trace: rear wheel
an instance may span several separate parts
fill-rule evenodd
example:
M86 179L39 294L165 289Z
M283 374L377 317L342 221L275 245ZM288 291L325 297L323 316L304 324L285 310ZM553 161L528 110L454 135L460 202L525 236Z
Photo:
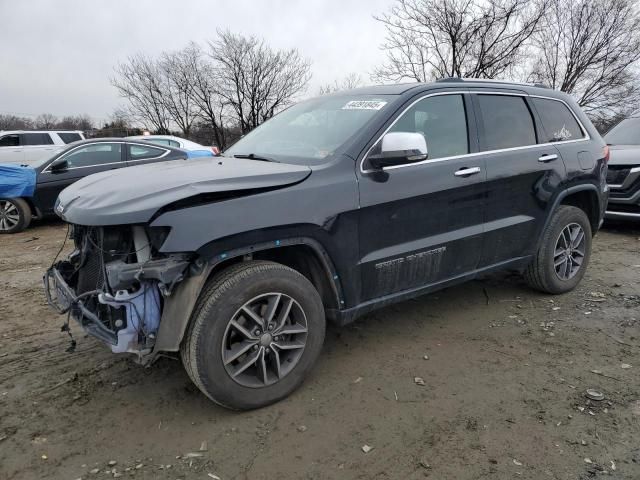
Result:
M590 258L592 238L591 226L588 218L584 211L576 207L563 205L559 207L543 233L543 237L538 251L534 259L525 272L525 278L533 288L547 293L558 294L573 290L581 280L585 273Z
M0 233L10 234L22 231L28 227L31 221L31 211L27 202L21 198L14 198L10 199L0 199Z
M202 293L194 311L189 329L182 345L181 354L185 368L196 385L213 401L228 408L244 410L261 407L277 401L288 395L300 385L318 357L324 340L325 328L324 310L319 294L311 283L297 271L276 263L260 261L251 261L236 265L224 271L212 280Z

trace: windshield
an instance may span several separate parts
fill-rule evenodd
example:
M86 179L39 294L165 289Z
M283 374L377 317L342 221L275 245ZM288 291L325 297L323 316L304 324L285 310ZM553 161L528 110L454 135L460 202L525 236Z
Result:
M640 145L640 117L632 117L624 120L619 123L608 132L604 137L607 144L614 145Z
M321 163L323 159L332 154L371 119L388 105L396 97L387 95L352 95L335 97L320 97L297 104L287 109L247 134L226 151L224 155L230 157L235 155L260 157L282 161L286 163L307 164Z

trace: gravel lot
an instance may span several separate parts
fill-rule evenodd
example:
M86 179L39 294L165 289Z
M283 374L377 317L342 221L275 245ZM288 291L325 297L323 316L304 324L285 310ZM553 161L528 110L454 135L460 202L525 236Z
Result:
M40 224L21 234L0 237L0 479L84 478L189 479L422 479L640 479L640 227L611 225L597 235L590 270L579 289L556 298L532 292L514 275L494 276L378 311L343 329L330 327L321 361L303 387L285 401L257 411L236 414L211 404L189 381L178 360L164 358L146 370L125 357L113 356L98 342L73 329L78 345L75 353L65 353L70 338L59 330L64 320L47 309L39 278L62 244L67 227L55 222ZM589 387L604 392L605 400L598 402L584 398Z

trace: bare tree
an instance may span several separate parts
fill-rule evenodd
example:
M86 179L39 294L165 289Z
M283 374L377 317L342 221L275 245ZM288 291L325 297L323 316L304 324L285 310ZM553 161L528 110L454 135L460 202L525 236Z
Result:
M187 138L190 134L191 128L198 115L198 107L194 99L194 85L196 81L196 72L191 56L193 55L192 44L184 49L173 52L166 52L162 54L159 63L161 73L160 82L162 86L162 100L166 109L174 122Z
M296 49L284 50L273 50L257 37L246 37L226 31L218 31L218 38L210 43L210 55L213 61L218 93L233 111L244 134L274 115L279 110L291 103L295 97L305 89L310 78L310 63L302 58Z
M534 37L538 53L530 79L574 95L581 107L596 121L621 115L637 108L640 103L640 84L637 68L640 57L640 16L636 3L630 0L551 0L550 8L542 21L541 27Z
M492 78L507 75L520 60L527 43L535 31L545 10L547 0L452 0L397 0L389 12L374 18L384 24L387 31L386 43L382 47L387 53L387 62L373 72L372 79L379 81L394 81L409 80L423 82L442 77L467 77Z
M78 130L90 130L94 128L93 122L89 116L85 114L86 115L68 116L63 117L60 121L56 123L55 128L63 129Z
M13 130L30 129L34 127L34 122L30 118L18 116L13 114L0 114L0 130Z
M190 94L193 102L198 107L198 116L208 124L212 130L214 143L222 150L226 149L227 139L225 127L226 115L226 108L224 100L218 92L216 72L211 60L204 53L198 44L191 42L182 52L183 60L192 74L192 82Z
M356 73L351 73L346 76L340 80L335 80L334 83L327 84L319 88L319 95L324 95L332 93L339 91L352 89L357 87L362 86L363 82L361 76Z
M112 85L117 89L121 97L127 99L129 106L129 111L132 116L151 126L159 133L169 133L171 116L166 106L166 91L163 82L163 71L156 60L141 54L130 57L127 61L116 66L115 75L111 80Z
M37 116L35 120L35 128L42 129L46 130L55 128L57 126L58 120L56 116L52 114L48 113L44 113Z

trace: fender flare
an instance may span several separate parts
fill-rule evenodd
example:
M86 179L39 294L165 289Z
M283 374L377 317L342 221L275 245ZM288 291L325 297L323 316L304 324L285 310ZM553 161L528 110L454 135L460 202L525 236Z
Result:
M213 270L222 263L253 253L296 245L302 245L310 247L315 253L324 269L333 291L337 305L341 307L345 304L339 277L331 259L322 245L315 239L308 237L295 237L249 245L214 255L207 258L202 256L194 265L196 272L177 285L171 296L165 299L161 319L153 354L149 361L153 360L159 352L175 352L179 350L196 303ZM332 318L337 315L337 310L327 309L327 317Z
M598 197L599 191L595 185L588 183L590 184L582 184L570 187L560 192L554 201L541 230L540 231L539 237L536 243L536 251L539 249L543 232L545 231L553 216L559 207L563 199L575 193L583 191L594 191ZM597 205L598 211L598 218L601 218L602 214L600 204Z

